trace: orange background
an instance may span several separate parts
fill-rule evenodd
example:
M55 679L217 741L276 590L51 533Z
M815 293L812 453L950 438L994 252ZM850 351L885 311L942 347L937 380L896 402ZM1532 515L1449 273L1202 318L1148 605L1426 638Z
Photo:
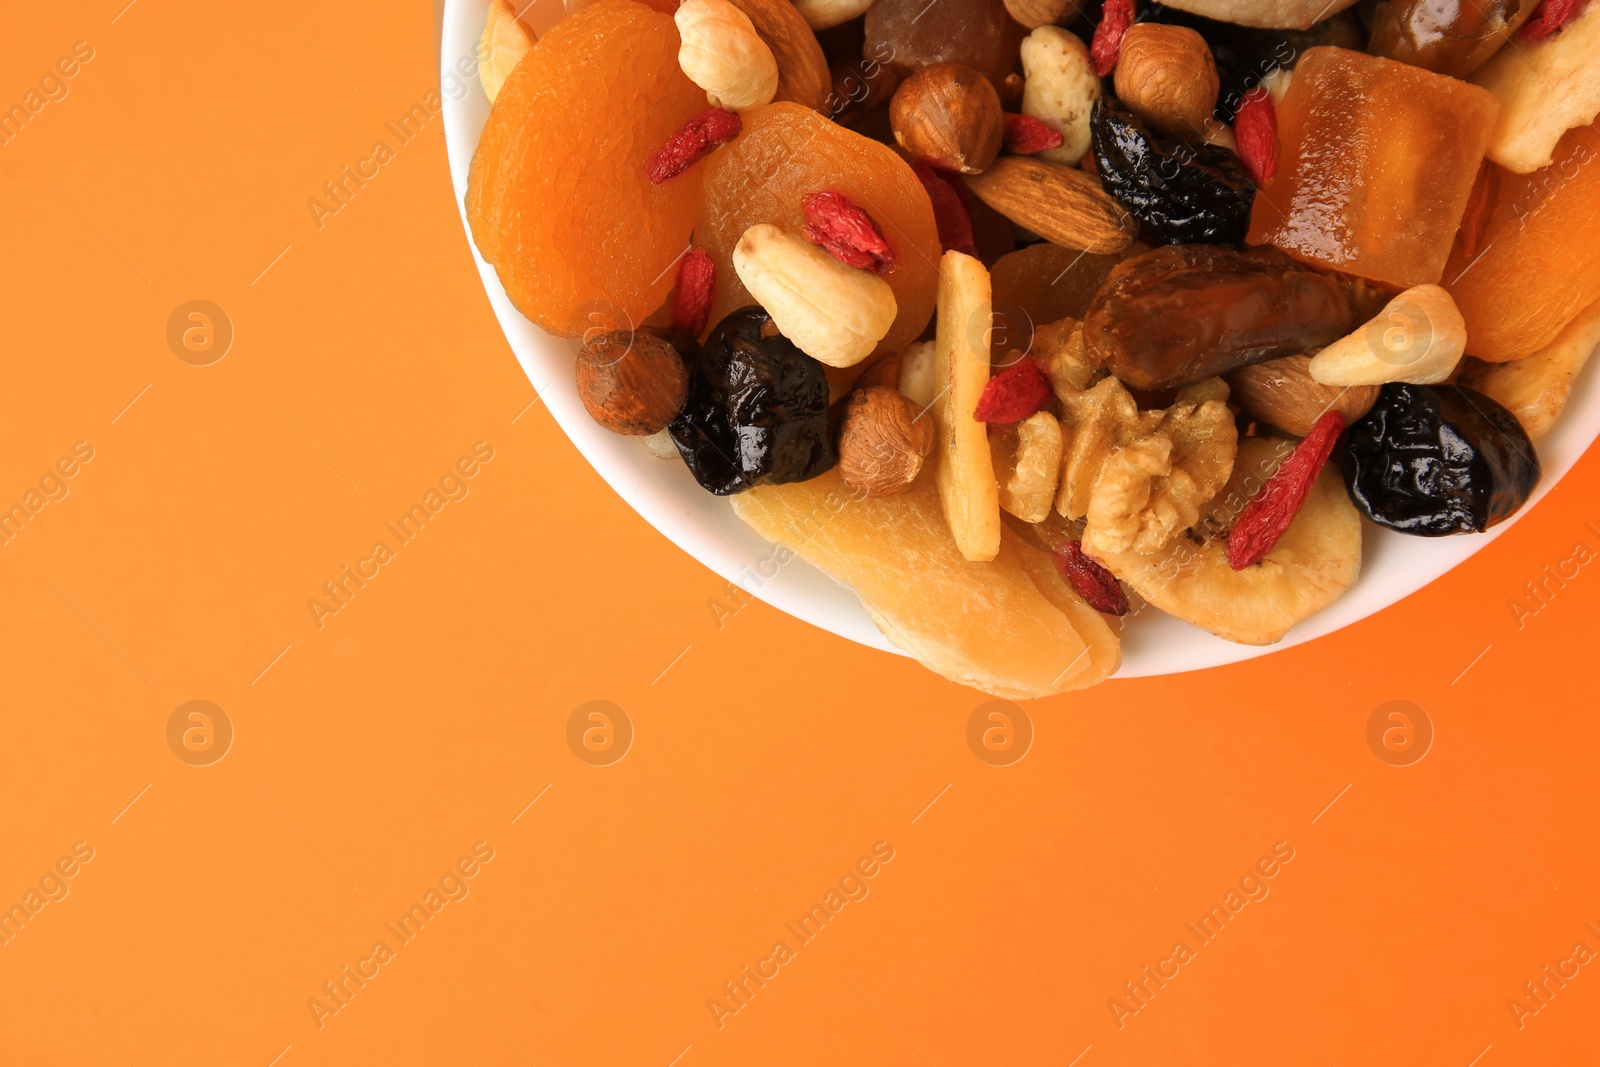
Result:
M305 203L437 85L437 11L288 1L96 0L81 5L13 4L0 43L0 103L19 101L80 40L95 54L0 152L6 216L0 507L21 501L79 440L94 456L0 551L1 907L24 900L61 858L75 873L0 951L0 1064L802 1064L1436 1063L1456 1066L1592 1062L1600 1047L1600 965L1582 966L1521 1029L1506 1003L1600 928L1591 668L1600 583L1585 567L1520 628L1507 602L1581 541L1600 549L1600 464L1590 455L1531 516L1463 568L1377 617L1309 646L1229 669L1109 686L1026 706L1036 736L1020 763L991 767L967 747L966 724L983 697L754 604L715 625L723 583L653 532L600 482L537 404L488 311L451 198L439 118L319 229ZM494 450L469 487L319 630L305 604L481 440ZM1294 859L1120 1029L1107 1002L1158 960L1279 841ZM199 297L222 306L237 334L225 359L201 368L175 359L164 334L174 308ZM631 752L610 767L581 763L565 741L568 716L591 698L620 704L636 731ZM1367 746L1367 719L1391 699L1425 708L1437 738L1415 766L1388 766ZM196 698L221 706L236 733L225 759L193 767L167 746L173 709ZM894 855L809 945L785 930L881 840ZM481 841L493 855L408 945L386 929ZM782 940L795 955L720 1029L707 1003ZM321 1028L309 1002L382 939L399 948Z

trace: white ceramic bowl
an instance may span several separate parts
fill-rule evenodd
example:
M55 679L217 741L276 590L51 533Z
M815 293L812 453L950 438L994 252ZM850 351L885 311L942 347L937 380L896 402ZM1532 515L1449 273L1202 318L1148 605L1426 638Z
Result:
M791 561L770 579L756 569L772 547L735 517L728 501L703 492L682 464L652 458L637 439L613 435L597 426L584 411L576 393L570 344L537 328L512 306L492 267L473 252L490 303L522 368L557 422L598 473L654 528L700 562L775 607L819 627L871 647L898 653L865 614L853 593L800 560ZM1314 640L1360 620L1417 591L1471 556L1527 513L1572 466L1600 431L1600 401L1592 371L1584 372L1556 429L1538 445L1544 474L1531 502L1513 519L1484 534L1437 538L1410 537L1365 524L1364 571L1353 589L1327 609L1307 620L1277 645L1262 648L1231 643L1159 612L1141 613L1124 632L1122 678L1168 674L1238 662ZM441 60L446 140L454 193L463 217L468 170L490 104L470 70L489 0L445 0Z

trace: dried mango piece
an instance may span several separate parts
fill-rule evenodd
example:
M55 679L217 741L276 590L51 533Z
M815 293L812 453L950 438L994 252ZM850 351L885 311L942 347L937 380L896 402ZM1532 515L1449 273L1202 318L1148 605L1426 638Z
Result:
M705 109L705 95L678 69L678 34L671 18L632 0L601 0L566 17L535 43L502 83L473 159L466 200L467 216L478 251L494 266L514 306L543 330L574 337L587 330L632 329L663 303L674 282L673 263L687 245L701 194L702 165L658 186L647 180L647 161L688 119Z
M889 639L945 678L1007 699L1030 699L1098 684L1120 664L1120 640L1107 621L1063 583L1048 556L1005 529L995 560L975 563L964 559L949 532L934 480L922 477L910 493L892 497L854 498L832 470L808 482L758 487L732 499L735 512L764 537L779 543L856 591L867 611Z

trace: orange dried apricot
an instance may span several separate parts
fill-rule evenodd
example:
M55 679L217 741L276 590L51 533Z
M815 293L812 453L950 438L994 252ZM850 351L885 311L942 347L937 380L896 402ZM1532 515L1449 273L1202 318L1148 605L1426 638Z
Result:
M940 248L930 201L910 167L889 147L863 137L796 103L778 102L744 112L742 135L705 161L705 196L695 228L695 243L707 250L716 265L717 288L710 321L714 324L735 308L756 303L733 272L731 250L749 226L766 222L798 235L806 224L801 199L811 193L835 189L866 210L895 251L899 265L882 276L894 291L898 308L896 320L875 351L881 353L900 349L920 335L934 309Z
M633 0L599 0L560 21L537 42L504 83L485 124L471 168L466 201L468 219L478 250L495 268L513 304L534 323L556 335L577 336L590 329L632 328L663 303L676 278L671 266L687 244L700 200L703 165L658 186L646 177L647 160L687 120L707 107L705 94L682 74L677 62L678 35L672 18Z
M1600 146L1600 123L1569 130L1558 144L1552 165L1526 175L1514 174L1490 163L1484 167L1441 284L1450 292L1467 324L1469 354L1493 363L1522 358L1547 346L1577 314L1600 296Z

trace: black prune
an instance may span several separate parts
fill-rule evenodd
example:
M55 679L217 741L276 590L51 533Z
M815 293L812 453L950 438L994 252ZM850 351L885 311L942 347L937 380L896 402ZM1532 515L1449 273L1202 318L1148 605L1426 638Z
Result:
M1240 244L1248 231L1255 190L1238 156L1226 147L1165 138L1150 131L1138 117L1111 98L1103 98L1095 103L1091 115L1092 149L1098 175L1106 191L1172 244Z
M1213 116L1219 121L1232 124L1244 95L1277 69L1292 70L1299 58L1310 47L1332 45L1356 51L1366 50L1366 39L1353 12L1343 12L1302 31L1251 28L1206 18L1158 4L1141 5L1136 21L1181 26L1197 31L1210 47L1219 73L1220 91Z
M1510 516L1525 503L1540 477L1540 462L1528 436L1512 413L1486 395L1462 386L1390 383L1382 387L1378 401L1366 416L1348 429L1342 466L1346 483L1357 509L1380 525L1405 533L1427 536L1483 531Z
M772 329L769 315L757 306L732 311L714 329L690 361L687 398L683 409L668 429L688 467L702 487L717 495L731 495L759 485L809 480L835 466L837 458L829 422L829 386L822 366ZM763 327L774 336L763 337Z

